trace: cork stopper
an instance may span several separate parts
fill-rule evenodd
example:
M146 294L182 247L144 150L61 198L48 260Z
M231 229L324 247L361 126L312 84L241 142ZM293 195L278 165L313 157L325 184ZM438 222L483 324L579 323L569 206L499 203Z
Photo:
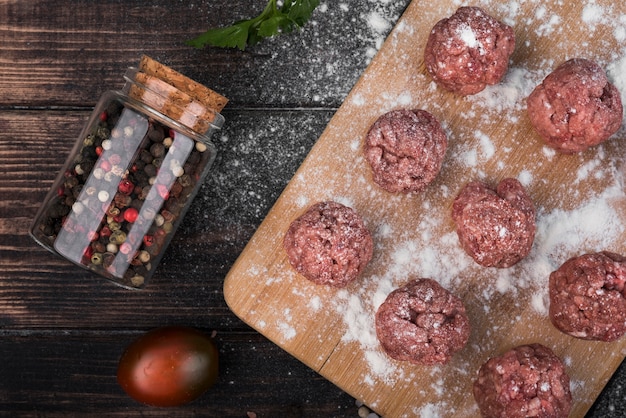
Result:
M187 94L207 107L213 109L217 112L220 113L227 103L228 99L212 90L194 81L174 70L160 63L143 54L139 66L139 70L147 75L155 77L164 81Z
M217 119L223 119L219 113L227 103L228 99L212 90L194 81L172 69L144 55L141 59L138 69L130 69L125 76L130 85L128 92L131 97L147 104L153 108L199 133L204 134L211 128L222 124Z

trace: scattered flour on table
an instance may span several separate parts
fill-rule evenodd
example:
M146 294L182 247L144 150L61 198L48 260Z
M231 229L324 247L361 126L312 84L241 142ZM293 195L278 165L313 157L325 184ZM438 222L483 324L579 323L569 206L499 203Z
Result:
M374 33L382 34L387 32L391 27L392 23L379 14L375 11L371 11L366 18L367 23Z
M584 6L582 13L582 21L589 27L594 28L596 24L600 22L604 19L605 11L603 7L594 3L595 2L590 2Z
M371 38L372 45L365 50L365 56L370 60L374 57L383 44L389 32L399 17L398 11L393 9L393 1L369 0L370 10L361 17L369 31L369 35Z
M603 175L603 171L599 169L602 166L604 158L603 153L604 147L598 147L597 150L598 154L597 158L588 161L579 166L576 172L576 179L574 180L574 184L578 184L578 183L587 179L590 177L594 177L599 178Z
M287 308L283 310L282 320L277 323L278 327L282 334L283 338L285 341L293 339L297 334L296 330L291 323L292 321L292 315L290 310L291 309Z
M483 91L475 95L466 97L467 100L481 106L487 111L483 113L485 118L490 119L493 112L498 113L515 110L519 111L525 109L525 99L547 74L547 72L532 72L525 68L521 67L511 67L499 85L487 86Z
M480 141L481 148L484 158L487 160L491 159L496 153L496 149L490 137L478 129L475 133L475 137Z
M417 410L418 416L422 418L442 418L446 416L446 412L450 412L448 410L447 405L438 403L427 403Z
M354 341L360 343L372 375L367 381L373 381L373 376L390 384L408 377L381 351L375 332L374 321L375 312L389 293L412 276L436 278L444 287L453 289L458 285L462 272L475 267L472 261L459 246L456 234L451 233L438 238L437 232L441 226L439 219L433 218L415 228L415 238L408 238L411 232L393 231L394 238L388 239L383 236L374 238L384 242L391 255L391 261L385 271L384 275L365 277L362 290L342 290L337 293L334 303L337 310L342 316L346 330L342 338L344 342ZM490 300L495 293L517 292L528 289L532 292L530 302L533 309L540 315L547 315L547 281L550 273L567 259L581 251L600 251L606 249L625 231L618 214L610 202L617 198L623 198L621 187L613 186L608 188L599 196L570 211L558 209L547 212L539 212L537 222L537 233L532 251L526 259L511 268L492 272L494 285L486 287L483 292L486 301ZM423 240L430 235L431 239ZM490 309L486 304L485 311ZM390 233L388 225L386 233Z
M533 180L533 176L531 171L523 168L517 178L523 186L527 187L531 184Z
M620 57L619 57L608 65L606 70L607 72L607 76L620 92L622 101L622 102L626 107L626 47L622 52ZM626 29L626 19L625 17L624 26ZM626 41L626 33L624 37ZM626 114L625 117L626 120Z
M315 295L310 300L308 305L311 309L314 312L318 312L322 307L322 302L319 296Z

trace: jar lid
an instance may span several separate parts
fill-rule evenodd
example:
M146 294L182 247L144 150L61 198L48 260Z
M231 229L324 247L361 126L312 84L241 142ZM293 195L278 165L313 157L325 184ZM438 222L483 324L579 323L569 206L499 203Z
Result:
M138 68L129 68L124 76L128 83L125 89L130 97L143 102L174 120L203 135L211 128L219 128L223 123L223 118L219 113L229 100L223 96L166 66L144 55L141 60Z
M228 99L212 90L145 55L143 55L138 68L142 72L146 74L160 79L164 81L192 97L196 100L219 113L224 108L228 101Z

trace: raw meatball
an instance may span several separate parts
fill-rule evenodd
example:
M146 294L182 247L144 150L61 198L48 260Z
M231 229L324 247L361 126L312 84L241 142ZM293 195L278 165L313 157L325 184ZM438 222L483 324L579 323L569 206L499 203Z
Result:
M477 7L461 7L451 17L443 19L434 26L429 36L425 49L424 57L427 70L435 82L448 90L461 95L471 95L480 92L488 85L495 85L500 81L507 71L509 58L515 47L515 37L513 29L509 26L498 21Z
M560 359L548 348L539 344L531 344L517 347L498 357L494 357L481 366L473 386L473 394L481 413L484 418L515 418L536 417L553 418L568 417L572 401L570 389L570 380Z
M481 266L504 268L512 266L528 255L533 243L536 230L534 205L520 182L515 179L508 178L501 181L495 190L491 189L484 183L478 181L467 184L453 202L452 217L457 227L457 233L461 246Z
M405 193L422 191L432 182L440 171L447 147L447 137L441 126L435 117L427 111L421 110L394 110L383 115L373 124L367 134L364 149L365 157L371 167L374 181L384 189L392 193L399 192Z
M570 259L550 275L549 284L550 300L549 315L553 325L563 332L574 337L589 340L612 341L619 339L626 330L626 295L625 291L626 275L626 258L610 252L601 252L582 255Z
M370 233L360 216L352 209L336 202L328 201L318 203L312 206L301 216L292 222L284 238L283 242L290 264L301 274L308 279L318 284L328 285L340 288L346 286L360 275L372 257L373 249L373 241Z
M463 302L432 279L416 279L390 293L377 311L375 321L377 336L387 354L396 360L407 361L415 364L428 365L447 363L454 354L465 346L470 334L470 325Z
M527 110L531 123L549 146L563 153L575 153L601 143L606 140L620 128L623 116L623 109L620 94L616 87L608 81L604 70L594 62L584 59L572 59L560 65L537 86L527 99Z

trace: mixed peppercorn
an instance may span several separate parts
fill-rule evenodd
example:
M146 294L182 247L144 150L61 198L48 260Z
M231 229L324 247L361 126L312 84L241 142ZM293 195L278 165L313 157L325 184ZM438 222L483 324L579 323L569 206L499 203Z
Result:
M68 169L58 183L56 194L44 207L34 233L40 241L44 242L69 259L129 287L141 287L156 265L188 201L192 197L196 184L202 177L203 171L210 163L213 153L204 143L196 141L154 119L125 105L120 100L112 100L93 122Z

